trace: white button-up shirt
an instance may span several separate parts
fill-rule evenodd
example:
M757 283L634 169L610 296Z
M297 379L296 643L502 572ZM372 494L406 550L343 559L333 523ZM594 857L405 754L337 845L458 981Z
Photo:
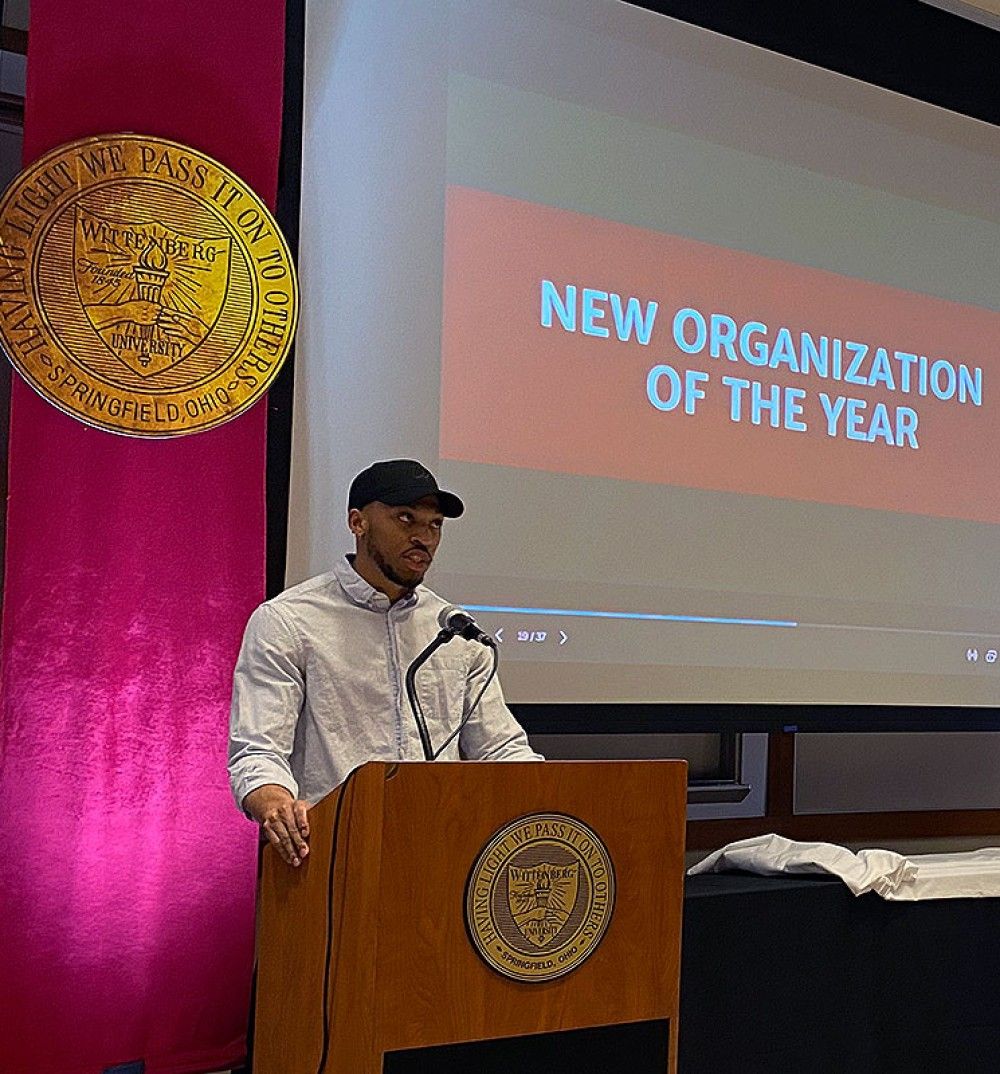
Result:
M228 765L233 793L240 806L248 793L265 784L280 784L294 796L314 804L344 780L350 771L369 760L423 759L422 746L403 686L406 669L438 632L437 615L446 602L424 586L393 604L358 575L346 559L326 573L291 588L258 607L248 623L234 676ZM457 728L487 679L492 657L483 645L457 638L438 650L416 675L417 691L435 750ZM499 683L494 679L462 730L441 755L442 759L541 760L506 706Z

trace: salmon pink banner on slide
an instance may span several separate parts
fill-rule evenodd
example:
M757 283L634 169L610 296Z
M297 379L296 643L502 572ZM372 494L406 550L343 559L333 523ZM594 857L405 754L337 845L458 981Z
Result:
M1000 489L994 469L1000 314L954 301L465 187L451 186L447 192L440 445L443 458L555 472L992 522L1000 521Z

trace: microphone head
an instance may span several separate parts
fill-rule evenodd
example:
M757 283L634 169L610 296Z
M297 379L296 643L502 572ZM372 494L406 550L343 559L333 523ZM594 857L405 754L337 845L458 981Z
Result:
M493 637L481 629L479 625L471 615L464 609L456 605L447 605L439 612L438 619L439 626L444 633L453 637L458 636L470 641L474 641L494 648L495 643Z
M440 610L438 617L438 624L441 629L454 633L459 633L473 623L472 617L461 607L450 603Z

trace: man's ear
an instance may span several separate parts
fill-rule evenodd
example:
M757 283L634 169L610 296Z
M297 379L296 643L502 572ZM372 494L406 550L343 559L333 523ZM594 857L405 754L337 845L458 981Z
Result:
M348 524L351 531L355 536L360 536L364 534L367 528L367 521L361 510L357 508L350 508L348 515Z

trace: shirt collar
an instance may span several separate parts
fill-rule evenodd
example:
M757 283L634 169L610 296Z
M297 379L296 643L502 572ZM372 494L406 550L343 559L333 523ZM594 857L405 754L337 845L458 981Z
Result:
M392 605L388 596L372 587L354 568L350 556L346 555L334 564L334 572L342 588L349 599L357 605L374 610L387 611ZM418 592L415 590L397 601L395 607L408 608L418 601Z

